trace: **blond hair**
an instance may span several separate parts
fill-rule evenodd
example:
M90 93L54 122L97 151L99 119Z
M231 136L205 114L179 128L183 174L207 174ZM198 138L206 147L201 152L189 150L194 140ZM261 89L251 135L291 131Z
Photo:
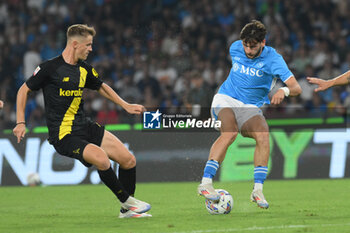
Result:
M95 36L96 34L96 32L94 28L92 27L90 27L85 24L73 24L75 25L71 25L67 30L67 34L66 32L67 38L67 40L75 36L80 36L87 37L88 35Z

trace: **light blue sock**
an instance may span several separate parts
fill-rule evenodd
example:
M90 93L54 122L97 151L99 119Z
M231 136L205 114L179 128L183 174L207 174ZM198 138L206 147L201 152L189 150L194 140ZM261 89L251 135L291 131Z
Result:
M203 177L212 179L216 174L217 171L219 167L219 163L217 161L213 160L209 160L209 162L208 160L204 169L204 173Z
M257 183L263 184L267 176L268 169L267 166L259 166L254 168L254 182Z

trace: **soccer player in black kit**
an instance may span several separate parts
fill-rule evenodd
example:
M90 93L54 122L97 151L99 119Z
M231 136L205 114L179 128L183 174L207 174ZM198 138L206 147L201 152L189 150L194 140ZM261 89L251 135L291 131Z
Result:
M103 126L88 120L84 114L82 94L84 88L96 90L103 96L124 108L129 114L140 114L146 109L141 105L126 103L110 86L102 82L94 68L84 61L92 50L93 37L96 33L93 27L80 24L69 26L67 33L67 45L61 55L45 62L38 66L31 77L22 85L17 94L17 123L13 131L18 143L22 140L25 134L25 108L28 92L42 89L44 94L46 118L49 131L49 141L54 147L58 153L79 160L87 167L96 166L99 176L104 183L115 195L121 203L120 218L128 218L151 217L147 212L151 207L148 203L138 200L134 197L136 178L136 159L116 136L105 130ZM120 166L118 178L112 168L109 159L116 161Z

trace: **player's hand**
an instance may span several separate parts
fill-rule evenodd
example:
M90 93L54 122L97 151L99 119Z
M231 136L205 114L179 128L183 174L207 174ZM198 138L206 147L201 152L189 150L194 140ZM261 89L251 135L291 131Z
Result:
M17 137L17 143L21 143L20 142L24 137L26 133L26 129L25 124L17 124L15 128L13 130L14 135Z
M314 91L316 92L323 91L329 88L332 85L327 81L322 79L311 77L307 77L307 79L309 82L309 83L318 85L318 86Z
M2 109L4 105L3 101L0 100L0 109Z
M279 105L283 100L285 98L285 94L283 90L281 89L279 89L273 96L271 100L271 104L275 105Z
M138 114L136 115L142 114L145 110L146 112L146 108L142 105L134 104L128 104L125 109L128 113L133 114Z

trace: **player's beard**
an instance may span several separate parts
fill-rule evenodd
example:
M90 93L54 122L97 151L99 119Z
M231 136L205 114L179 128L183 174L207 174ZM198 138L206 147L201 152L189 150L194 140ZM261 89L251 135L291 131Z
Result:
M249 55L249 56L246 54L248 58L253 59L257 57L261 54L263 47L264 46L260 46L260 48L257 52L257 53L254 54L256 55Z

